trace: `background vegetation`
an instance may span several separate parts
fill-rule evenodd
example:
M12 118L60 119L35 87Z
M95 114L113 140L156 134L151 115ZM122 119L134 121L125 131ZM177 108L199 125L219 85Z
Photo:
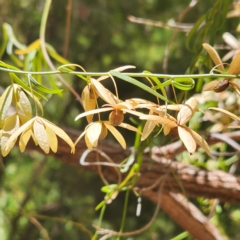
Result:
M46 32L46 41L52 45L57 51L71 62L81 65L88 71L108 71L117 67L131 64L136 66L136 73L145 70L158 73L183 74L187 72L198 52L186 47L186 32L175 32L174 28L169 27L168 23L171 19L178 21L189 5L189 0L176 1L168 0L94 1L72 1L70 27L66 28L67 6L71 1L58 0L52 2ZM90 239L90 235L94 233L93 223L98 221L99 214L94 209L104 196L100 190L103 185L99 176L73 167L58 161L52 157L44 156L34 151L30 151L23 154L16 148L6 157L1 159L0 220L0 239L22 240L27 239L47 239L45 232L46 230L51 239ZM35 0L7 1L0 0L0 23L6 22L11 25L18 40L27 45L39 38L39 28L44 5L44 1ZM45 117L58 125L80 130L84 129L85 121L73 121L81 107L73 95L66 91L63 98L52 96L49 102L45 104ZM232 239L239 239L240 206L226 203L218 205L214 217L214 221L222 233ZM164 212L160 211L157 218L149 229L140 235L127 238L139 240L148 239L171 239L184 231L169 218ZM133 193L130 198L126 231L139 228L146 224L151 219L156 206L147 199L142 199L142 210L140 218L136 216L137 199ZM110 205L104 217L104 227L111 229L118 229L121 221L124 198L124 194L120 194L118 198ZM184 15L183 23L193 24L219 1L200 1ZM216 34L214 41L219 45L227 45L222 38L223 32L230 31L237 37L238 31L239 17L227 19ZM143 96L144 92L132 86L120 81L118 85L121 96L125 98L136 96ZM167 27L158 27L150 25L133 23L129 20L128 16L133 16L162 22ZM205 215L209 214L212 204L211 200L200 198L193 201ZM77 76L67 79L79 94L85 85ZM205 168L209 167L210 162L186 158L188 163ZM8 84L8 75L0 71L1 87L5 88ZM228 170L230 166L220 159L221 164L215 164L213 168ZM15 64L5 51L2 57L3 61ZM168 65L164 67L165 54L170 42ZM128 141L131 146L135 137L126 132ZM225 10L229 11L234 8L230 0ZM210 71L203 63L200 70ZM33 223L36 215L41 225ZM230 49L220 51L221 57ZM69 35L69 44L67 48L66 39ZM197 87L192 92L198 92ZM156 138L157 143L162 139Z

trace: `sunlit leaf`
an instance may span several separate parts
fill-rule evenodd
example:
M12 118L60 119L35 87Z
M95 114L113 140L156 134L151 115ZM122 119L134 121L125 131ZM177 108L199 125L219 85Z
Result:
M18 54L23 54L23 55L28 53L32 51L37 49L38 47L39 49L40 43L40 39L38 39L36 40L27 47L24 49L19 49L15 50L15 53Z
M50 56L58 62L62 64L70 64L70 62L66 59L64 58L56 52L56 50L49 44L45 44L47 50Z

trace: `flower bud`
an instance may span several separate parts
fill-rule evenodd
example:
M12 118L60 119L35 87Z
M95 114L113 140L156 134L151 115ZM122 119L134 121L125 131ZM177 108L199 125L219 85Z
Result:
M214 90L214 92L218 93L221 92L225 91L229 86L229 80L227 79L223 79L225 80L221 80L215 85Z
M113 110L109 115L109 123L110 121L111 125L116 126L120 125L123 121L124 119L124 115L122 111L117 109L115 110Z

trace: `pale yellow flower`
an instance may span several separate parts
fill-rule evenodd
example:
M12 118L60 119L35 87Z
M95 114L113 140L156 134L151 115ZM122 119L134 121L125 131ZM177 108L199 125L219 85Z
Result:
M25 149L30 137L32 137L36 145L39 145L42 150L47 154L50 152L50 148L53 152L57 152L58 142L56 135L64 140L71 148L71 152L74 153L75 151L75 147L72 141L69 137L63 130L47 120L43 118L36 116L19 127L19 123L17 121L14 123L16 127L13 126L12 129L17 129L11 133L11 135L3 145L1 145L1 151L3 156L6 156L14 146L18 137L20 136L19 143L19 148L22 153ZM3 132L2 134L4 134L4 130Z
M196 110L197 110L197 102L195 98L190 98L185 104L180 107L180 111L178 112L177 119L167 114L166 116L148 115L146 115L139 118L154 122L155 124L159 124L163 125L163 131L165 135L171 134L171 131L175 132L177 129L176 133L177 133L184 144L189 153L192 154L196 151L196 148L197 144L201 146L206 152L206 153L210 155L210 150L208 145L206 141L198 134L186 126L185 125L191 118Z
M89 150L91 150L98 145L98 141L103 139L107 136L108 130L110 131L124 149L126 148L126 144L125 140L119 131L108 121L96 121L98 122L93 122L88 125L85 129L83 133L79 136L75 143L75 145L81 140L84 135L85 135L85 141L87 146ZM132 131L135 131L140 133L138 129L130 125L125 123L123 123L119 124L119 127L122 127Z
M208 83L204 86L203 91L213 91L217 93L225 91L229 86L230 85L236 90L239 95L240 95L240 87L235 83L231 81L234 79L230 78L226 78L228 79L216 80L214 80ZM213 61L218 69L223 72L225 71L222 61L214 48L208 44L204 43L203 46L207 51ZM229 68L227 72L229 74L235 75L239 75L240 73L240 52L238 52L230 64Z

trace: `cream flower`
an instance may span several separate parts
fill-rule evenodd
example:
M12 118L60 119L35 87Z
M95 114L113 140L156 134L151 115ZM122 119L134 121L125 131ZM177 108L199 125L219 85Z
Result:
M169 115L163 116L150 115L146 115L142 117L139 119L143 119L154 122L154 123L163 125L163 131L165 135L171 134L171 132L177 130L176 133L177 133L184 144L189 153L192 154L196 151L196 148L197 144L201 146L206 152L209 156L210 154L210 150L208 145L206 141L198 134L197 133L186 126L185 125L191 118L196 110L197 110L197 101L196 99L192 97L182 106L181 107L179 113L178 111L177 119Z
M75 151L75 147L72 141L69 137L63 130L47 120L43 118L37 116L28 121L20 127L18 122L16 120L15 127L16 130L12 132L10 137L5 142L1 147L2 156L6 156L14 146L17 139L20 135L19 144L19 148L22 153L25 149L31 135L36 145L39 145L42 150L47 154L50 152L50 148L53 152L57 152L58 142L56 135L66 141L71 148L71 152L74 153ZM4 130L2 134L4 135ZM12 129L14 130L14 126Z

